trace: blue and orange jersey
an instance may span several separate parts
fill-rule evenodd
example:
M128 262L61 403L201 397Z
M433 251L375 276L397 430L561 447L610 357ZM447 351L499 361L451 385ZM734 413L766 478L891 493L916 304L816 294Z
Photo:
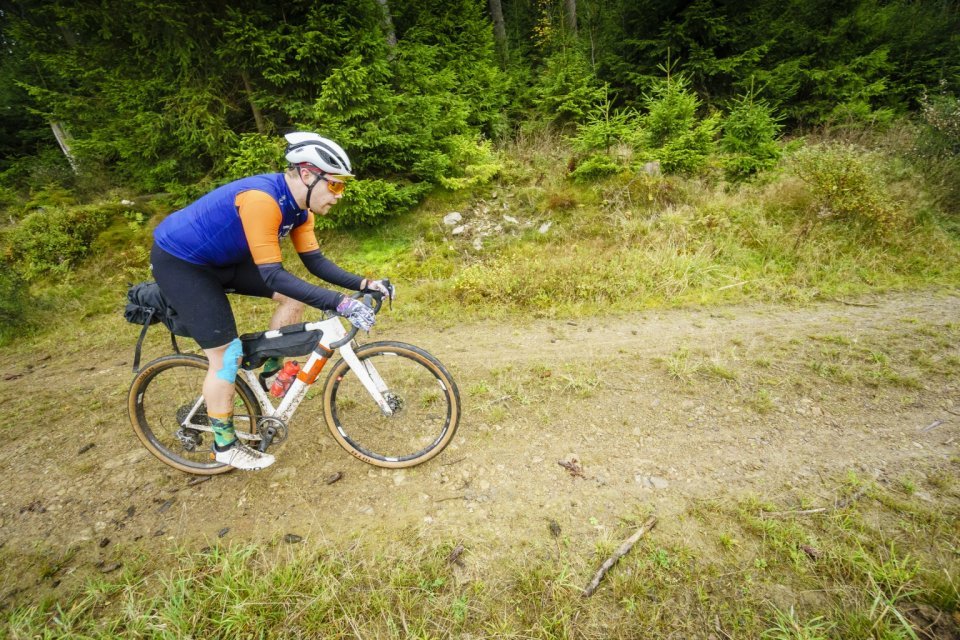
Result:
M257 265L281 262L280 239L289 234L298 254L320 249L315 236L313 213L299 208L288 188L283 174L264 174L241 179L217 188L186 207L172 214L159 224L154 233L156 244L168 253L193 264L215 266L226 266L252 259Z

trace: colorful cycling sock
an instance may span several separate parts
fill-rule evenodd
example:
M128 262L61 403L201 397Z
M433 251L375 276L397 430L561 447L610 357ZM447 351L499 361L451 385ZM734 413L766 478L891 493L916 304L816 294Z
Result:
M283 362L282 358L278 357L271 357L265 360L262 368L262 372L265 377L267 377L278 371L282 368Z
M237 439L233 422L233 418L232 414L218 414L208 413L210 420L211 426L214 432L214 444L221 449L233 444Z

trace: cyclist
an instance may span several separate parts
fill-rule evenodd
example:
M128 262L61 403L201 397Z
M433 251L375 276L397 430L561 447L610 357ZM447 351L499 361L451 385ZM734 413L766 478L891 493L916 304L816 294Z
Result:
M370 308L342 294L310 284L282 269L280 240L288 235L309 273L336 286L359 291L377 291L392 298L394 292L380 280L364 278L341 269L321 253L314 231L314 216L327 214L343 195L347 178L353 177L350 160L340 145L309 131L286 134L288 169L283 173L252 176L226 184L166 218L155 230L150 263L156 282L210 362L202 389L214 436L213 451L217 461L240 469L255 470L272 465L275 457L246 446L237 439L233 423L233 395L242 349L227 292L270 298L279 303L269 323L272 329L301 321L305 304L327 311L336 311L357 327L368 331L375 319ZM281 366L280 358L266 362L260 380L265 385Z

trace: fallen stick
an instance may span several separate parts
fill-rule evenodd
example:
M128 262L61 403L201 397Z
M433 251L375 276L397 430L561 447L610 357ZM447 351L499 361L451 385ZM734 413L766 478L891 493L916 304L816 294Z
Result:
M792 515L809 515L826 512L828 508L814 508L814 509L768 512L760 511L760 518L769 517L774 517Z
M651 516L640 528L640 529L627 539L601 566L594 576L592 580L582 592L582 597L591 597L598 587L602 579L612 566L622 557L628 553L640 538L654 527L657 521L656 516Z
M848 306L865 307L877 307L880 305L869 303L858 303L844 300L838 298L824 297L823 300L831 301L843 304Z
M938 419L932 423L928 426L920 429L920 432L927 432L945 423L946 422L942 420Z
M810 515L827 512L831 509L825 507L802 510L796 510L768 512L760 511L759 515L761 519L767 517L776 517L792 515ZM832 508L834 510L842 509L857 501L865 495L868 489L868 486L863 486L856 492L850 496L842 500L836 502ZM874 479L878 478L880 474L876 474Z
M720 291L736 287L744 286L744 285L754 281L752 280L746 280L748 281L743 281L732 284L726 285L718 288L714 291Z

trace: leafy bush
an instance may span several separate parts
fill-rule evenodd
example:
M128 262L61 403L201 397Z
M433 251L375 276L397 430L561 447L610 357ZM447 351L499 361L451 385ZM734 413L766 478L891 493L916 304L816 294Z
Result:
M732 179L742 179L775 165L780 160L781 150L777 140L781 129L780 118L774 115L772 107L764 101L756 100L752 92L739 97L724 122L721 147L727 155L724 162L728 177Z
M943 211L956 214L960 209L960 100L954 95L942 90L939 94L931 95L924 94L921 100L921 130L917 140L915 152L925 180L934 192Z
M882 232L889 231L905 222L905 209L896 207L892 203L882 171L881 158L849 143L825 143L801 148L791 159L790 168L808 187L812 193L812 205L805 212L810 226L820 220L829 219L854 223Z
M62 188L73 188L76 183L76 176L59 148L48 148L34 156L23 157L11 161L8 168L0 175L0 183L15 190L26 191L30 189L45 188L55 186Z
M950 93L942 92L939 94L931 96L925 94L921 101L921 112L922 118L928 129L926 144L932 149L951 155L960 155L960 99Z
M502 165L496 157L489 142L484 140L479 141L467 136L452 136L446 142L447 157L450 163L445 175L439 176L439 183L449 189L460 189L475 186L489 182L501 169Z
M576 167L571 174L572 178L577 181L588 181L612 175L614 175L624 168L607 154L598 153L589 156L584 160L578 163Z
M0 345L16 333L22 320L27 299L25 284L17 273L6 262L0 262Z
M615 144L626 144L636 149L642 148L644 143L641 118L634 108L614 109L609 94L609 90L605 87L604 99L590 108L583 123L578 126L576 133L571 139L575 150L582 153L600 151L608 154Z
M255 133L241 135L226 160L225 178L232 181L253 175L278 171L284 164L283 154L284 142L283 138L278 136L267 136Z
M495 130L503 93L499 86L500 73L493 61L493 49L478 43L468 46L473 28L463 30L462 37L413 30L396 46L395 59L389 61L380 38L371 41L326 76L311 116L327 131L336 131L337 140L348 149L359 177L377 176L378 180L358 181L340 211L328 219L326 224L372 223L378 216L393 215L416 204L417 197L437 184L454 189L485 182L499 171L499 165L481 135L481 129ZM442 36L449 46L441 47L426 41Z
M8 236L7 256L13 263L14 268L29 281L48 273L65 274L82 258L88 253L89 247L100 231L106 228L114 217L121 214L122 208L118 205L91 205L76 207L62 207L37 210L26 217Z

